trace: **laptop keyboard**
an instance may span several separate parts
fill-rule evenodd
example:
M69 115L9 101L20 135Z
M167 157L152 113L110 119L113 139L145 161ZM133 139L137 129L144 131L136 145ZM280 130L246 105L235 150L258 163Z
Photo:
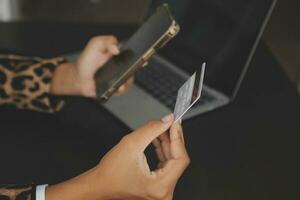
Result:
M138 71L135 76L135 82L148 93L172 110L174 109L176 101L178 89L183 85L186 80L182 77L166 67L161 67L161 64L152 59L146 67ZM203 105L205 102L214 100L214 97L208 95L203 89L201 99L193 106Z

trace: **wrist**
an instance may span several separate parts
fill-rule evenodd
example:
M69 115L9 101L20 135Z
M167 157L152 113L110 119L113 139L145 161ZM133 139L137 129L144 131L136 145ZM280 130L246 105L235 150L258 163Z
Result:
M48 186L46 190L46 200L83 200L81 199L90 200L105 200L105 193L104 195L105 189L101 187L104 186L105 181L97 180L97 184L96 186L93 180L93 174L90 172L94 170L93 169L76 177L62 183L56 184L57 185ZM100 185L99 184L100 182L104 183L104 184Z
M55 95L82 95L82 91L78 79L76 71L74 64L68 63L63 63L58 66L55 70L53 75L50 92Z

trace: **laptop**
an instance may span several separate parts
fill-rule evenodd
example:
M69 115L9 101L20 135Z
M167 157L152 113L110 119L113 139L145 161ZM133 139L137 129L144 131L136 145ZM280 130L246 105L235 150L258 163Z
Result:
M233 101L236 96L262 35L265 27L270 17L277 0L228 0L224 1L216 0L188 0L175 2L167 1L171 8L173 7L173 13L181 28L180 33L156 55L151 59L146 67L138 71L135 76L135 83L126 94L118 97L112 97L107 103L103 104L105 108L132 129L135 129L151 119L158 119L168 113L173 112L176 100L178 90L185 81L196 71L200 69L203 62L207 63L203 89L201 98L189 111L182 119L185 120L216 109L226 105ZM74 60L76 55L66 55L67 59Z

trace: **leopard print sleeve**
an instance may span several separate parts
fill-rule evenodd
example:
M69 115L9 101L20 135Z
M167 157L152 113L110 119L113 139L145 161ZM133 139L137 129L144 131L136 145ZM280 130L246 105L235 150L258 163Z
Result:
M13 105L20 109L29 109L37 111L44 112L53 113L59 111L63 107L64 103L62 100L58 100L57 97L53 97L50 93L50 86L52 77L56 66L66 61L62 58L46 59L42 59L38 57L28 57L13 55L0 54L0 105Z
M34 200L36 199L35 194L36 191L35 186L13 186L15 185L9 186L11 185L1 186L0 184L0 200Z

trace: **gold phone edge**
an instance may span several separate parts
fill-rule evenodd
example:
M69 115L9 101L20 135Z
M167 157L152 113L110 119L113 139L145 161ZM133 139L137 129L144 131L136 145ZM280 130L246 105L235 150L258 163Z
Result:
M168 43L170 39L174 38L178 33L180 31L180 27L176 22L173 17L170 11L168 6L164 6L172 20L172 24L171 25L165 33L159 38L155 44L154 43L150 49L146 52L144 54L140 59L136 62L125 72L123 76L121 76L111 88L117 88L117 86L121 80L127 77L128 78L130 77L129 72L135 72L139 66L137 65L143 65L143 63L148 62L149 59L156 53L158 49L162 48L164 45ZM108 100L113 92L110 88L105 93L101 95L99 99L102 99L104 102Z

